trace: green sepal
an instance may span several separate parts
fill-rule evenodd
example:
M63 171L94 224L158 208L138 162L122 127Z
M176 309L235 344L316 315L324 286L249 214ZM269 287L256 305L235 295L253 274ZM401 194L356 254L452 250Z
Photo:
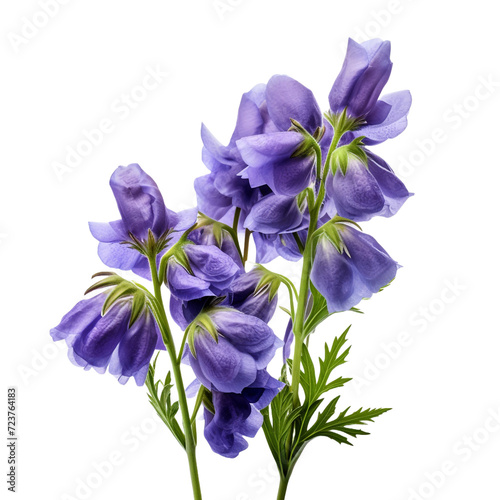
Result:
M304 156L308 156L314 154L315 148L319 147L318 143L322 136L324 135L325 129L324 127L318 127L312 136L297 120L290 119L292 125L289 130L300 133L304 138L302 142L291 155L291 158L294 158Z
M339 114L335 114L330 111L325 113L324 115L327 120L332 126L335 131L340 130L340 135L343 135L345 132L357 130L358 128L366 123L366 119L360 118L347 116L347 107Z
M129 239L120 243L126 246L137 251L148 258L151 257L153 258L164 250L168 245L171 239L172 229L167 230L157 239L151 230L152 229L148 229L148 233L145 239L141 240L130 232L128 233Z
M137 289L133 284L125 280L123 280L120 284L116 285L107 296L102 309L102 314L105 315L108 310L119 300L126 297L133 297Z
M107 276L107 277L92 285L84 292L84 296L85 295L99 289L117 285L123 281L123 278L115 273L107 272L101 272L93 275L92 278L100 276Z
M131 315L129 323L129 329L140 316L144 310L146 303L146 296L142 293L135 293L133 296L131 311Z
M334 176L338 167L340 169L343 175L345 175L350 161L354 158L362 162L367 168L368 159L362 144L363 137L357 137L349 144L340 147L334 150L332 154L329 166L331 169Z
M208 312L201 312L188 326L186 330L186 335L189 348L193 356L196 358L196 351L194 343L195 335L202 334L207 331L217 344L218 342L219 333L215 324L210 316Z

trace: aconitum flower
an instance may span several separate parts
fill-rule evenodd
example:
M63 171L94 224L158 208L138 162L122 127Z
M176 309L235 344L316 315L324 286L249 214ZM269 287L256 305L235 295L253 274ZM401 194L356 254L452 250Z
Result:
M260 269L256 268L248 272L239 276L231 285L228 290L226 299L221 305L227 305L236 309L248 315L254 316L268 324L276 309L278 298L277 294L271 299L269 286L264 286L257 291L256 289L264 274Z
M309 217L299 206L296 198L288 196L269 194L254 205L247 217L245 223L245 227L250 230L258 232L262 234L271 234L292 233L307 227L309 222Z
M190 232L187 239L198 245L210 245L218 247L222 252L229 256L238 267L243 271L244 267L243 268L242 258L232 236L226 229L220 228L216 231L214 224L204 225Z
M278 298L276 294L271 300L269 293L269 286L264 286L258 291L255 290L263 274L261 270L255 269L249 272L241 274L235 279L224 293L225 297L214 297L208 296L197 299L189 300L181 300L172 295L170 299L170 311L173 319L184 331L188 326L204 308L208 308L216 304L223 306L229 306L239 311L256 317L268 323L274 314L277 304Z
M238 113L237 123L229 144L224 146L202 125L203 161L211 173L195 180L195 187L200 211L214 219L232 225L236 208L239 208L239 230L244 228L252 230L257 248L257 262L267 262L278 255L273 249L271 255L266 244L261 245L260 231L264 234L278 234L297 231L308 223L305 207L299 208L294 196L276 196L266 184L252 187L243 171L248 167L236 145L238 140L246 137L277 132L281 131L271 119L266 99L266 85L260 83L242 97ZM288 128L292 122L288 119ZM277 114L273 109L273 117Z
M248 443L243 436L253 438L260 428L263 422L263 416L253 405L249 403L245 397L239 394L227 393L222 393L213 389L212 394L212 401L215 414L206 408L204 410L205 426L204 435L212 450L220 455L229 458L235 458L242 451L248 448Z
M248 315L233 309L225 308L213 308L208 314L218 333L216 342L209 332L202 327L198 326L193 339L194 353L187 349L185 361L189 363L199 381L208 389L239 394L256 382L259 376L274 356L276 349L282 345L282 341L276 337L271 329L265 322L254 316ZM272 382L269 378L260 389L272 389Z
M335 214L356 221L365 221L375 216L390 217L396 213L411 195L403 184L384 160L371 152L367 152L368 158L367 166L358 158L350 157L345 174L338 167L334 176L329 175L327 179L327 195L334 202L329 211L332 218Z
M131 309L132 300L126 299L115 302L103 317L101 313L107 294L102 293L92 298L80 301L62 319L59 325L51 330L50 333L54 341L65 339L69 349L68 356L75 365L82 367L86 370L93 368L99 373L104 373L108 367L111 374L116 376L121 384L125 384L130 377L134 377L138 386L144 384L148 370L150 360L156 348L164 348L155 321L147 308L130 327Z
M364 298L370 297L393 280L399 266L377 242L374 238L344 224L337 224L336 227L345 247L341 250L325 235L321 236L317 244L311 274L311 280L316 289L326 298L329 313L348 310L356 305Z
M147 258L136 250L128 247L124 242L134 243L131 234L136 240L146 241L150 230L156 239L166 238L169 232L173 231L170 244L179 239L180 235L196 221L196 210L186 210L178 214L166 208L161 194L154 180L142 170L138 164L132 164L126 167L120 166L113 173L110 180L110 185L117 203L121 219L108 223L89 222L91 234L99 241L98 253L103 263L113 268L125 270L131 270L142 277L150 279L150 272Z
M167 284L173 296L181 300L191 300L209 296L221 296L237 275L242 272L241 268L226 254L215 245L202 245L188 244L182 248L191 269L187 269L173 257L170 258L167 267Z
M202 160L212 173L195 179L195 187L200 211L212 218L231 225L233 220L235 207L240 208L240 223L244 222L247 214L255 202L271 191L268 187L253 189L247 180L242 178L240 174L247 166L243 160L239 151L236 146L236 141L243 137L264 133L269 130L276 131L269 118L265 101L265 84L259 84L243 95L239 107L237 122L229 144L225 147L213 136L206 126L202 125L201 135L203 143Z
M392 63L390 59L390 42L377 39L367 41L360 44L349 38L346 57L341 71L334 83L329 96L330 108L333 115L340 115L345 109L349 118L359 119L355 131L349 132L342 138L346 144L356 137L365 136L364 143L368 145L374 145L397 136L406 128L408 111L411 105L411 94L407 91L402 91L386 95L379 99L382 90L389 78L392 68Z
M275 194L289 196L296 196L313 182L315 174L316 158L312 148L308 148L304 151L298 151L304 142L305 137L298 129L293 127L292 119L299 123L306 132L320 140L322 133L323 119L321 111L311 91L295 80L285 75L275 75L267 83L265 96L269 116L277 131L244 137L235 142L243 159L248 166L241 175L249 180L251 187L269 186Z

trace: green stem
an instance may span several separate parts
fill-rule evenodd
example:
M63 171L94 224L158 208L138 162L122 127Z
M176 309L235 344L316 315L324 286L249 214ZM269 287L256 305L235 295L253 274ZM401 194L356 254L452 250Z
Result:
M308 202L310 214L310 220L303 258L303 262L297 309L293 327L295 339L294 354L292 364L292 373L291 390L293 397L293 403L294 409L300 405L299 393L300 371L302 348L305 339L304 334L305 312L307 303L311 268L312 268L312 236L316 229L319 215L325 194L325 182L332 155L337 146L340 139L344 132L339 126L335 132L327 156L321 177L321 181L315 203L308 196ZM321 155L319 155L318 162L321 166Z
M191 420L179 361L176 354L175 344L170 329L164 307L161 292L161 284L159 280L155 256L148 259L150 265L155 297L159 305L159 310L161 317L157 318L164 342L171 361L174 378L178 394L180 408L185 436L186 450L190 470L193 493L194 500L202 500L196 457L196 446L193 431L191 425Z
M313 209L311 216L311 222L309 229L306 247L304 252L298 303L293 328L295 340L294 349L294 354L292 364L292 373L291 390L293 397L293 403L294 409L300 405L299 395L300 370L302 349L304 338L305 311L307 303L310 275L312 265L311 246L311 236L317 224L318 211Z
M249 248L249 246L251 231L247 229L246 228L245 232L244 249L243 260L243 264L244 266L248 258Z
M281 477L280 482L277 498L277 500L284 500L285 498L288 485L289 477Z
M240 207L236 207L233 222L233 231L237 233L238 231L238 227L241 210L241 208Z

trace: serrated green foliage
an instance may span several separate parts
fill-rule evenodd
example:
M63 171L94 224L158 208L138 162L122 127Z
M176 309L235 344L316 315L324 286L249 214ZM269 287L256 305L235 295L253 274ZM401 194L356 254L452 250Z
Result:
M164 381L159 380L155 381L156 362L158 355L154 360L150 365L146 380L146 385L148 389L148 396L151 404L161 419L169 429L181 446L185 449L186 446L184 433L176 419L176 414L179 409L179 403L176 401L172 403L172 397L171 390L173 386L171 382L171 375L169 371ZM159 394L160 388L161 383L161 391Z
M291 365L291 359L283 367L281 380L287 383L281 392L274 398L269 407L263 411L264 419L263 429L270 448L281 475L285 480L289 478L295 464L308 443L314 438L323 436L342 444L352 445L348 438L369 434L357 427L365 424L389 410L387 409L361 409L349 414L349 407L336 415L340 395L326 403L325 398L326 394L345 385L351 379L341 377L333 378L332 374L335 369L345 363L350 349L346 344L349 327L339 337L334 339L331 347L325 344L324 356L319 359L319 369L316 369L306 345L303 345L301 363L300 384L304 391L305 398L302 404L294 409L292 393L286 379L288 369Z
M341 412L337 418L331 420L334 415L339 397L337 397L319 414L317 419L313 426L304 433L303 440L308 441L319 436L324 436L343 444L353 445L343 434L356 438L359 435L368 435L369 433L360 429L350 427L364 425L369 422L373 422L373 419L390 410L389 408L363 410L362 408L348 415L349 408Z

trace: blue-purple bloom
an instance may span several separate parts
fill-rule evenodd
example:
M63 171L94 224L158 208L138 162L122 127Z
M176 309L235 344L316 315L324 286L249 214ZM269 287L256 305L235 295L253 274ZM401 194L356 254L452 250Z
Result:
M395 137L401 133L407 126L407 116L411 103L411 94L407 91L402 91L386 95L379 99L382 90L389 78L392 68L392 63L390 59L390 42L373 39L360 44L349 38L346 57L341 71L333 85L329 97L331 112L335 115L340 115L345 109L348 117L358 119L359 123L355 131L347 133L343 140L347 143L356 137L364 136L364 144L373 145Z
M248 166L241 176L248 178L252 187L268 185L276 195L296 196L313 182L315 175L316 158L312 149L297 155L295 154L306 138L297 130L290 130L293 125L292 119L296 121L311 135L320 139L323 120L321 111L312 92L294 79L284 75L275 75L268 82L265 95L269 116L277 131L244 137L239 139L236 143L243 159Z
M221 296L234 279L242 270L232 259L215 245L206 245L186 244L182 249L191 269L187 269L173 257L170 258L167 267L167 283L172 295L181 300L191 300L209 296Z
M359 159L355 157L350 158L345 174L338 167L334 176L329 175L327 179L327 195L333 203L329 210L331 216L338 215L358 222L368 220L375 216L390 217L396 213L411 195L403 183L384 160L371 152L367 152L368 162L367 166Z
M126 167L120 166L113 173L110 180L110 184L122 219L106 223L89 222L92 235L99 241L98 253L103 263L113 268L132 271L142 277L150 279L149 265L146 257L134 249L128 247L124 242L133 243L131 235L142 242L147 239L149 229L158 240L173 230L170 240L170 245L179 239L180 235L196 221L196 210L187 210L177 214L166 207L158 187L152 178L143 171L139 165L132 164Z
M255 290L263 276L263 272L257 268L241 275L232 283L227 292L227 296L222 305L226 305L234 308L248 315L254 316L268 324L276 309L278 298L277 294L271 299L270 294L269 285L265 286L258 290Z
M275 132L274 125L270 121L265 100L265 84L259 84L243 95L240 104L236 126L228 145L224 146L213 136L206 126L202 125L201 135L204 146L202 153L203 161L211 173L195 180L195 187L200 211L215 219L232 225L235 207L241 209L240 222L243 223L252 206L263 196L271 192L268 187L253 189L247 180L242 178L240 174L247 166L243 160L235 142L243 137L260 134L270 129Z
M191 366L199 382L212 393L215 415L205 407L205 436L212 449L223 456L233 458L249 446L243 436L253 437L262 424L262 416L258 410L267 406L281 389L284 384L270 376L266 369L267 365L274 356L276 349L283 345L264 321L255 316L249 315L232 308L220 306L211 308L206 312L217 330L217 340L200 324L194 334L193 346L194 354L186 344L183 360ZM237 293L241 293L240 300L246 293L245 286L240 286Z
M170 311L174 320L182 329L186 329L187 327L203 309L212 306L214 302L219 303L223 306L229 306L239 311L256 317L267 323L269 322L275 311L278 299L277 295L271 299L268 285L256 292L256 288L262 276L262 272L256 269L249 272L241 274L235 279L224 293L224 297L214 297L208 296L197 299L189 300L181 300L172 295L170 301ZM225 298L221 303L220 298Z
M204 435L212 450L216 453L228 458L235 458L242 451L248 448L248 443L243 437L254 437L260 428L263 422L263 416L245 397L239 394L223 393L213 390L212 393L212 398L215 414L206 408L204 410L205 426Z
M195 355L188 349L187 354L187 359L198 379L206 388L226 392L240 393L255 382L260 371L265 369L273 357L276 349L282 345L282 341L277 337L266 323L258 318L229 308L215 308L208 313L219 334L217 341L205 330L200 326L194 336L194 343Z
M207 297L184 301L172 296L170 306L172 317L184 330L201 312L207 312L218 332L217 341L202 327L195 334L194 343L195 357L187 345L182 359L193 368L198 380L212 393L214 413L205 407L205 436L213 451L225 457L233 458L249 446L243 436L254 437L262 424L262 416L258 410L267 406L284 385L270 375L265 368L281 342L266 324L271 318L277 306L277 296L271 299L268 284L255 291L263 275L262 271L257 268L247 273L240 274L231 284L222 303L218 297Z
M322 235L317 243L311 274L311 280L316 289L326 298L329 313L348 310L358 304L362 299L370 297L393 280L399 266L377 242L374 238L344 224L338 224L336 227L345 247L342 251L326 235Z
M108 367L109 372L116 377L121 384L125 384L130 377L134 377L138 386L144 384L148 370L150 360L156 348L162 348L162 340L153 317L147 308L143 312L133 324L129 326L131 314L131 299L123 299L113 304L103 317L102 310L107 294L102 293L92 298L80 301L62 319L59 325L50 331L53 341L65 340L69 348L68 355L73 364L83 367L86 371L93 367L98 373L104 373Z

